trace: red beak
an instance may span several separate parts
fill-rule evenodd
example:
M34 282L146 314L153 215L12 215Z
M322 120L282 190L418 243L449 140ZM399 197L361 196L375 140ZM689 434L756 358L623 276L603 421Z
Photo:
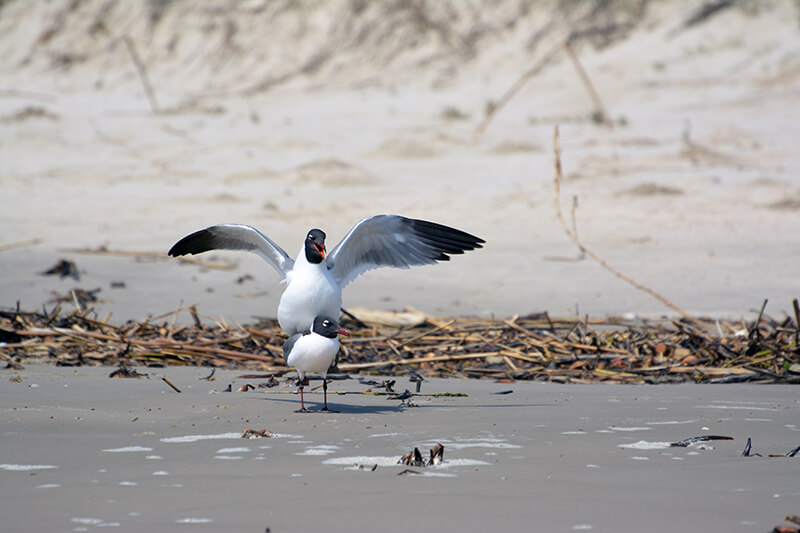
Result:
M346 336L350 336L350 332L348 330L341 328L338 329L334 331L337 333Z
M325 258L326 252L326 248L324 243L320 244L318 244L314 243L313 245L318 252L319 252L323 259Z

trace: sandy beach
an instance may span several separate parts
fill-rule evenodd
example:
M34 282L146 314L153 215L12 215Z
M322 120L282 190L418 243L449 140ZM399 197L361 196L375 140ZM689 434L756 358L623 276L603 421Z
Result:
M97 292L96 313L119 323L195 303L204 315L252 322L254 316L274 316L280 289L278 275L257 257L239 253L205 254L236 265L232 270L206 269L164 257L167 249L185 234L212 224L230 222L253 224L294 255L307 229L320 226L335 244L360 218L386 212L433 220L460 228L486 239L485 249L433 268L371 272L347 287L344 305L398 310L408 304L438 316L507 316L545 311L555 315L675 315L673 311L581 255L556 219L553 195L552 129L560 124L564 175L560 202L568 220L575 197L577 230L583 242L617 269L664 295L690 314L733 317L751 316L767 298L772 315L791 314L791 298L797 296L798 210L798 90L800 46L796 9L788 2L761 2L749 9L730 8L697 25L686 25L696 7L692 2L659 2L638 15L624 9L598 13L508 4L449 18L447 3L429 9L427 31L414 22L421 13L388 4L356 12L349 2L309 5L303 15L273 3L250 2L222 11L210 6L169 6L155 13L142 1L104 8L102 2L7 3L0 13L0 188L4 202L0 216L0 305L38 310L76 287ZM559 52L502 107L477 139L473 137L490 106L572 30L604 26L624 28L572 45L614 128L590 120L597 109L568 54ZM141 60L158 106L155 113L122 37L128 36ZM76 262L81 280L40 275L62 258ZM468 35L460 47L443 38L442 20L452 19L451 36ZM75 252L80 249L104 250L99 256ZM318 68L299 68L317 58Z
M676 312L583 255L559 223L554 196L553 132L559 126L563 175L559 201L566 220L584 244L610 265L697 316L752 320L765 301L773 325L794 314L800 252L800 16L796 3L765 0L735 3L698 18L698 2L293 2L252 0L241 2L0 2L0 308L73 312L78 288L96 297L77 304L95 318L120 325L195 305L203 322L250 324L275 315L281 290L278 275L256 255L231 252L204 253L194 264L165 256L177 239L217 222L252 224L295 255L307 230L322 227L333 246L360 218L390 212L454 226L486 240L486 247L433 267L369 272L344 289L344 306L395 310L410 306L437 317L505 318L544 311L555 317L676 317ZM332 382L329 399L337 414L296 414L299 398L283 377L278 387L227 393L264 380L240 378L244 372L203 368L138 368L142 379L109 379L112 368L43 366L22 361L23 369L0 369L0 531L318 531L686 531L767 532L800 509L797 460L784 455L800 445L797 389L781 385L589 385L430 378L408 407L353 377ZM396 464L417 447L425 457L437 443L444 446L444 463L425 467ZM63 259L76 264L76 277L42 274ZM676 448L669 444L710 435L729 437ZM270 438L242 439L246 429L269 430ZM397 390L414 389L407 376L396 376ZM312 407L322 403L318 390L306 396ZM753 457L741 457L750 437Z
M356 378L332 383L330 403L340 414L295 414L300 398L286 385L242 393L221 391L260 381L237 379L241 372L217 371L214 382L203 381L208 369L144 369L150 376L139 379L108 379L109 369L32 367L20 372L21 382L0 381L2 413L0 492L5 510L2 531L92 531L104 526L120 531L299 531L435 530L450 527L463 531L676 531L767 532L799 507L795 458L775 457L800 445L797 421L798 398L793 386L588 386L433 379L423 383L422 394L453 393L467 396L413 398L418 407L403 407L384 396L336 393L369 391ZM444 444L444 461L440 466L420 467L397 465L399 458L416 447L426 456L435 443ZM667 444L703 434L733 437L684 448ZM272 431L273 438L241 439L247 428ZM757 457L740 457L749 436ZM321 406L321 393L310 393L306 398L312 408ZM176 393L159 378L165 377L183 392ZM405 378L397 378L399 389L408 385Z

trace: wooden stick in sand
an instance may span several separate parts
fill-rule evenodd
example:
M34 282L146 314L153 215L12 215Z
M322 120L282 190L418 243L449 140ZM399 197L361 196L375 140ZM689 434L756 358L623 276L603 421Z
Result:
M554 129L553 141L554 159L554 177L553 181L554 189L554 198L557 215L564 231L577 246L584 253L600 264L604 268L613 274L617 277L639 289L646 292L691 322L699 324L701 323L691 315L684 311L665 297L652 289L640 283L612 267L603 259L583 244L576 233L569 228L562 212L560 204L560 183L563 177L560 155L559 136L559 130L557 125Z

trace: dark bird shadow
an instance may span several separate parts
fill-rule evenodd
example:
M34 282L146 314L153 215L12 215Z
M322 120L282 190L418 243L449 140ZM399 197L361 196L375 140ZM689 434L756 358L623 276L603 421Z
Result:
M336 403L329 401L328 406L332 412L321 411L323 404L322 400L319 402L306 398L305 405L310 414L332 415L341 414L370 414L393 413L398 413L412 408L395 404L380 405L357 405ZM254 399L285 403L296 406L295 410L300 408L299 395L297 399L291 398L252 398Z

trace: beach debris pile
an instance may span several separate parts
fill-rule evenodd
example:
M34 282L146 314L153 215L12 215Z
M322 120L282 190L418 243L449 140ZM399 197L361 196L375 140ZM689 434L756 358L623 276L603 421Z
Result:
M76 280L80 280L80 273L76 264L72 261L60 259L56 264L41 273L41 275L48 276L58 276L62 279L66 277L71 277Z
M429 450L429 459L426 461L417 447L400 458L397 463L402 465L419 467L423 467L439 465L443 462L444 446L440 443L436 443L434 447Z
M765 314L763 310L754 321L593 318L551 318L547 313L506 319L463 318L443 319L430 316L416 326L391 326L372 324L346 318L342 321L353 334L341 344L338 372L390 376L412 376L412 383L419 387L423 377L489 378L504 384L527 379L565 383L610 382L640 384L692 382L713 383L800 383L800 333L797 316L774 319ZM64 366L92 365L161 367L174 365L256 369L273 372L286 371L281 345L286 337L274 319L251 325L230 324L221 319L201 319L195 307L182 307L161 315L115 325L94 315L91 307L65 314L59 305L51 311L0 310L0 361L3 367L16 369L28 362L49 363ZM178 324L179 313L189 313L189 324Z
M762 453L752 452L752 438L748 436L743 452L741 453L741 457L763 457ZM800 452L800 446L797 446L784 453L780 454L770 453L765 456L769 457L785 457L792 458L797 457Z
M241 438L253 439L258 438L270 438L274 437L274 433L265 428L260 430L256 430L248 428L242 433Z
M800 533L800 529L797 527L784 525L780 525L775 527L772 531L772 533ZM784 517L784 521L800 526L800 518L796 515L788 515Z

